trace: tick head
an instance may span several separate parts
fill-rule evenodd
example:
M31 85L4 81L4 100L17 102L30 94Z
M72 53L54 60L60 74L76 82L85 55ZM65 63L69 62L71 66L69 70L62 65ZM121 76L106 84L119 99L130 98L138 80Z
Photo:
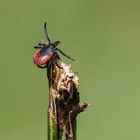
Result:
M51 44L55 47L59 44L60 44L60 41L55 41L55 42Z

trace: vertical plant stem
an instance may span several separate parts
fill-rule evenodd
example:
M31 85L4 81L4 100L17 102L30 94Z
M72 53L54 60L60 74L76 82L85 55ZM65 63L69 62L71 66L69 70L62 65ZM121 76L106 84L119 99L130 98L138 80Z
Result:
M47 71L49 83L49 98L48 117L48 140L76 140L76 117L80 112L84 111L87 106L87 104L85 103L80 103L78 88L78 78L75 74L73 70L69 66L65 64L57 57L56 62L51 64Z

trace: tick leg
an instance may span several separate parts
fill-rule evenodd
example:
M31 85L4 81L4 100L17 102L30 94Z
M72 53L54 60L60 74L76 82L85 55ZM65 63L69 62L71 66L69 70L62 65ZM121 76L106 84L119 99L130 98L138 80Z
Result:
M56 59L55 64L56 64L58 68L63 69L63 67L61 67L59 63L58 63Z
M43 46L43 44L42 43L38 43L38 45Z
M34 50L35 49L43 48L41 46L34 46Z
M57 53L55 53L51 61L53 63L55 63L58 68L63 69L60 64L59 64L57 60L58 58L58 57Z
M48 62L47 67L47 75L49 79L49 83L50 85L53 81L53 87L54 85L57 89L57 85L58 85L55 81L53 76L52 65L55 63L57 66L55 59L56 59L55 55L54 58L52 60Z
M46 64L45 66L40 66L38 65L36 66L42 69L47 68Z
M44 33L46 38L49 43L50 45L51 43L51 41L48 35L47 30L47 23L45 21L44 26Z
M34 46L35 49L38 49L43 47L47 45L43 43L42 45L42 43L38 43L38 46Z
M49 81L49 86L52 82L55 83L56 86L56 83L53 78L53 73L52 68L51 68L54 62L53 60L52 60L48 62L47 65L47 74Z
M63 55L69 59L75 62L76 62L75 59L74 59L66 54L61 50L57 48L54 49L57 51L58 51Z
M46 46L46 44L45 43L41 44L43 43L38 43L39 46Z

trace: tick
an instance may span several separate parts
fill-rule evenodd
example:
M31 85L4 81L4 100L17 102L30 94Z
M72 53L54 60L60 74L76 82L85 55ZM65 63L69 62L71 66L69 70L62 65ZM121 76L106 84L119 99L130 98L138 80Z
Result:
M53 60L55 53L56 55L58 51L59 52L66 57L72 60L72 61L76 61L75 60L66 54L61 50L58 48L57 47L59 43L60 45L60 41L56 41L52 43L48 35L47 30L46 21L44 24L44 33L48 43L40 43L36 46L33 48L38 49L33 58L33 62L40 68L46 68L49 62L50 62Z

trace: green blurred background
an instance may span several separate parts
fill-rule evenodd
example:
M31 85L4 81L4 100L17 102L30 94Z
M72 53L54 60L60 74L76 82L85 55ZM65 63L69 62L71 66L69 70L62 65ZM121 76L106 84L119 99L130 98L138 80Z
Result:
M0 71L0 140L47 140L47 116L48 94L48 85L46 77L46 70L39 69L33 64L32 59L35 52L33 48L36 44L44 39L43 28L44 21L46 20L48 24L48 28L50 37L53 41L60 40L61 42L60 48L65 52L75 58L78 62L77 64L73 63L62 56L61 56L64 61L69 64L71 63L73 68L79 73L80 81L80 85L79 90L81 94L81 101L90 102L91 106L83 113L79 115L78 120L78 131L77 129L78 140L136 140L140 140L140 7L140 1L135 1L87 0L61 0L57 1L51 0L42 0L38 1L32 0L0 0L0 62L1 66Z

